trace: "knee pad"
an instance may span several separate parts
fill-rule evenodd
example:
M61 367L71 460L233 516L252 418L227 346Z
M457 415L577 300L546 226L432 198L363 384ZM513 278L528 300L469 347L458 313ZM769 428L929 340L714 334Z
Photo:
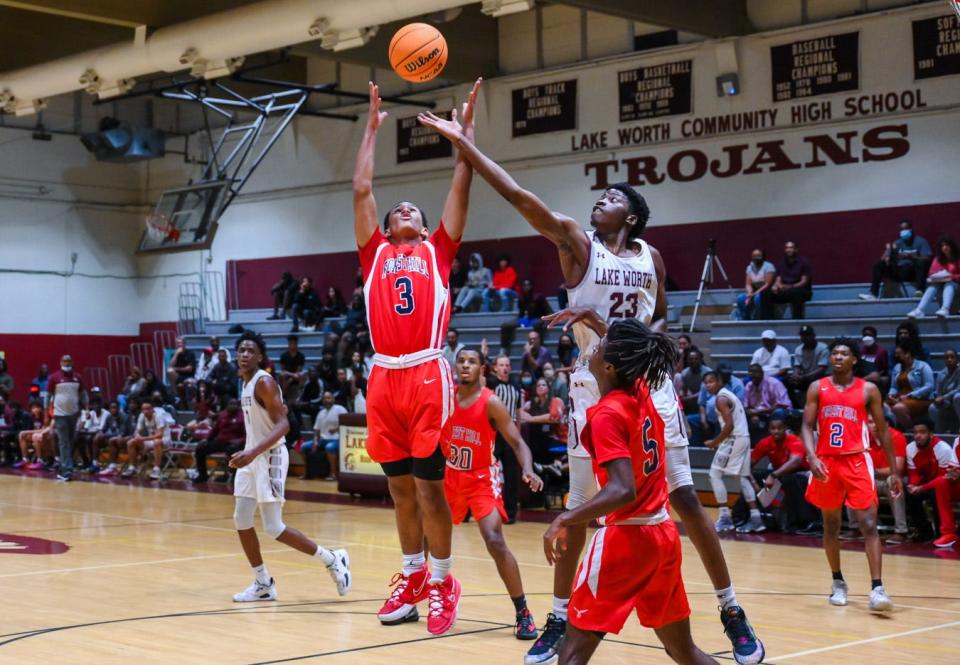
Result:
M236 497L234 520L237 530L245 530L254 528L254 516L257 502L253 499L246 497Z
M282 519L282 508L280 502L269 502L260 504L261 519L263 523L264 532L274 539L278 538L284 531L286 527Z

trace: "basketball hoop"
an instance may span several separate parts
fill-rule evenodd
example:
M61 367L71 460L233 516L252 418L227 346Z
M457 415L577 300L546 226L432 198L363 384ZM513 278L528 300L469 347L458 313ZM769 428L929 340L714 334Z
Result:
M170 221L168 217L160 213L152 213L145 216L146 237L152 244L159 245L169 241L175 242L179 239L180 231Z
M948 0L948 2L953 9L957 16L960 21L960 0Z

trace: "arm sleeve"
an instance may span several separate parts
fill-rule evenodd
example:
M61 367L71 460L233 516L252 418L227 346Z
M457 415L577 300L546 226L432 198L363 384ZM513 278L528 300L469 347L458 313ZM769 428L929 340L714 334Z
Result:
M441 220L436 230L430 237L430 241L434 246L441 280L445 287L449 285L449 277L453 261L460 247L460 243L451 239L444 226Z
M375 256L378 248L382 243L387 241L378 227L364 246L358 248L361 265L365 281L367 279L372 269Z
M626 423L615 414L609 411L602 411L595 414L591 424L591 439L597 464L603 465L616 459L630 458L629 441L629 433Z

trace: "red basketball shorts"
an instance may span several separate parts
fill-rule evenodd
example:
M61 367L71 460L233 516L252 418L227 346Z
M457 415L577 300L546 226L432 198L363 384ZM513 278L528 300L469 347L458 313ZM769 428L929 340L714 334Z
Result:
M864 510L878 504L877 492L874 477L874 469L870 455L865 452L845 455L824 456L820 458L826 467L828 475L825 482L812 477L806 492L806 500L822 510L833 510L841 508L845 504L853 510Z
M466 471L453 469L448 465L445 471L444 486L447 501L450 507L454 524L461 524L469 511L477 522L497 510L504 522L507 518L502 495L502 475L499 463L495 463L487 469Z
M655 629L688 618L690 611L681 574L681 546L678 531L672 519L659 524L646 526L625 525L604 527L598 530L589 544L586 555L579 567L568 609L569 621L580 630L618 634L631 613L635 612L642 626Z
M451 371L445 359L439 358L415 366L401 369L389 369L379 366L374 367L368 379L367 398L367 451L371 458L380 464L411 458L429 458L435 451L438 444L444 445L443 452L447 458L449 436L441 436L452 412L453 400L453 381Z

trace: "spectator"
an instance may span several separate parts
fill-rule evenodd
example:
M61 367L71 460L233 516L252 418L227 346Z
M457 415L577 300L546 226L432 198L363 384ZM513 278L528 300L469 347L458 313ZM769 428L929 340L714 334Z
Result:
M522 369L530 372L531 376L536 379L541 377L544 364L548 362L552 362L552 355L548 349L541 344L541 333L536 330L531 330L528 334L528 341L524 348L521 365Z
M13 466L20 469L25 464L18 464L20 455L19 445L20 433L33 430L33 420L30 412L24 410L21 403L15 401L8 404L8 411L0 419L4 422L4 426L0 429L0 450L3 454L3 460L0 466Z
M572 368L579 355L579 350L574 341L573 337L570 334L564 333L559 336L557 347L557 362L560 368Z
M929 269L927 280L928 285L917 307L906 315L912 318L922 318L928 306L936 301L937 296L942 294L941 306L935 313L937 317L944 318L949 316L960 281L960 250L954 240L949 237L943 237L938 242L938 250Z
M193 377L192 386L195 390L198 384L208 381L211 371L218 361L211 347L206 347L203 350Z
M217 398L222 409L230 398L236 398L238 395L238 377L236 369L228 359L226 349L220 349L218 352L218 361L212 370L210 376L210 381L213 391Z
M195 452L197 476L192 480L197 483L203 483L208 481L207 458L210 454L225 453L228 458L245 446L246 436L244 415L241 409L239 400L234 397L228 401L225 409L218 414L205 440L198 445Z
M680 374L678 379L675 383L677 392L686 413L696 413L698 409L698 400L703 381L703 374L712 371L710 367L703 364L702 354L697 348L689 351L686 368Z
M877 342L877 329L873 326L869 326L862 327L861 348L861 359L871 362L882 376L889 376L890 363L889 359L889 355L886 349Z
M299 337L291 334L287 337L288 349L280 356L280 372L278 381L282 394L291 399L295 399L305 377L304 366L306 361L304 355L299 349Z
M40 400L43 407L46 408L48 404L48 366L46 363L42 363L39 367L37 376L31 381L31 391L35 387L37 392L37 396Z
M775 377L784 377L789 373L792 364L790 355L786 348L778 344L775 330L768 329L763 331L761 335L761 347L754 352L751 358L750 364L760 364L766 376Z
M154 465L149 475L149 479L160 480L164 446L170 442L170 434L165 415L160 414L155 406L149 401L144 401L141 406L141 412L137 420L133 435L127 442L128 464L121 475L126 478L132 476L137 472L142 453L153 452Z
M932 368L924 361L916 359L908 348L898 347L896 351L898 362L893 368L891 385L887 401L901 427L905 429L912 427L913 418L927 415L933 397L935 385Z
M139 398L143 391L146 384L141 369L132 365L119 394L119 400L122 408L125 408L126 402L132 398Z
M18 440L21 456L21 460L14 464L14 468L24 468L28 470L40 470L48 467L52 468L55 452L55 441L54 422L40 402L36 401L31 403L29 411L30 429L19 431ZM29 453L31 447L34 451L33 461L29 463L30 458Z
M452 302L456 302L463 288L466 286L468 277L467 272L464 268L458 257L454 257L451 266L451 270L449 278L450 297Z
M950 468L958 465L956 456L950 445L932 435L932 423L927 419L921 418L913 425L913 441L909 443L906 450L908 482L906 489L908 505L915 523L920 529L922 538L924 533L929 533L929 527L923 507L923 502L928 500L936 504L938 486L950 480L939 480L946 477L948 472L953 476L955 472ZM952 508L948 503L943 511L935 511L939 522L941 536L933 544L938 547L951 547L956 540L956 530L952 514Z
M279 320L285 318L292 304L292 300L297 288L297 283L291 272L283 272L279 281L274 284L271 288L271 294L274 305L273 315L267 318L269 320Z
M793 358L793 367L786 377L786 382L789 387L793 400L793 404L800 408L806 403L806 390L812 382L826 375L829 363L829 350L824 343L818 341L813 327L809 325L802 325L799 332L801 343L795 348Z
M218 336L211 336L208 341L208 346L212 349L212 353L217 363L222 356L220 356L221 344ZM233 359L230 350L226 348L222 349L226 354L226 361L229 362Z
M949 349L944 352L944 369L938 372L935 377L935 387L932 402L929 407L929 417L934 423L936 431L942 433L946 432L957 433L960 429L960 371L958 371L958 355L955 350Z
M957 541L957 532L953 504L960 501L960 467L957 463L957 452L960 448L960 439L959 437L953 452L953 456L944 474L933 481L933 486L937 507L937 512L940 524L940 537L934 541L934 545L939 548L952 548Z
M466 285L461 290L455 302L455 314L469 309L476 298L483 299L492 281L491 271L483 266L483 259L480 253L472 253L468 262L469 268Z
M521 292L517 302L518 311L516 320L506 322L501 325L501 345L500 354L509 355L517 327L531 327L540 332L541 337L545 334L547 325L543 317L553 312L547 300L542 294L534 292L534 286L532 280L526 279L521 282Z
M367 414L366 404L367 379L361 376L355 377L350 381L351 391L351 397L350 412L358 414Z
M751 462L753 466L766 457L770 465L761 473L763 486L770 492L779 483L783 492L783 499L775 515L782 532L791 533L810 528L811 524L817 521L818 516L815 511L805 499L805 494L809 479L809 469L803 444L799 437L788 432L783 417L778 414L770 418L768 425L768 436L760 440L751 453Z
M335 402L347 409L352 395L349 380L347 376L346 368L340 366L336 371L335 380L331 388L331 392L333 392Z
M891 470L884 449L876 437L876 423L868 413L867 417L869 433L869 452L872 462L878 496L886 497L889 501L894 518L894 534L884 542L895 545L908 542L909 531L907 522L906 497L902 494L896 498L891 495L889 484L890 476L896 474L903 479L906 474L906 452L907 444L906 437L899 431L891 427L888 428L894 453L896 468ZM847 507L847 514L850 529L856 531L859 527L854 511Z
M294 410L301 418L307 414L311 419L315 418L322 402L322 398L324 391L324 384L320 377L316 367L310 367L307 372L307 378L302 391L294 403Z
M168 381L184 408L193 396L188 394L186 389L189 385L189 381L197 372L197 362L195 354L187 348L186 343L183 337L177 337L176 342L176 347L167 370Z
M155 392L159 392L166 402L166 390L164 385L158 378L153 369L145 369L143 376L144 383L138 395L141 400L149 399Z
M459 342L459 332L456 328L450 327L447 332L446 339L446 344L443 349L442 354L451 368L456 367L456 358L459 351L465 348L463 344Z
M690 444L695 445L703 445L705 439L714 436L719 430L719 417L716 411L716 396L710 393L705 386L701 385L695 410L687 419L690 430ZM745 391L744 383L737 377L724 365L718 365L715 371L723 373L725 383L727 388L736 395L739 400L743 403Z
M696 348L692 341L692 338L687 333L682 333L677 337L678 353L674 372L676 381L677 375L679 375L687 365L687 355L691 349Z
M743 399L752 437L768 430L770 419L786 420L791 404L787 389L781 381L765 375L761 365L754 363L748 369L750 380L746 385Z
M0 357L0 398L9 399L13 392L15 385L13 376L8 372L7 363L5 358Z
M546 378L541 378L536 382L532 398L524 403L521 413L521 422L528 427L528 440L534 461L541 464L552 464L554 457L549 451L553 447L565 446L566 438L561 431L564 418L564 404L559 398L551 397L549 384Z
M929 360L929 355L922 343L918 327L915 321L908 319L899 324L896 330L895 337L895 347L904 347L910 350L915 358L925 361Z
M515 454L510 446L498 432L496 436L494 454L501 463L503 470L503 499L509 525L515 523L519 505L518 491L520 480L520 468ZM509 357L502 355L495 360L492 375L487 378L487 386L492 389L504 405L513 421L517 421L519 410L523 402L522 391L511 379L511 363ZM486 355L485 348L482 353Z
M569 383L567 373L562 371L557 372L552 362L544 363L543 370L543 378L547 381L551 397L559 399L564 406L568 402L569 390Z
M352 296L350 305L346 313L344 328L355 333L366 326L366 313L364 297L362 293L356 293Z
M367 366L360 351L354 351L351 357L350 365L347 368L347 377L349 381L353 382L364 378L368 372Z
M329 468L329 474L324 480L336 480L338 476L339 462L339 444L340 440L339 425L340 416L348 413L347 409L340 404L335 403L333 393L328 391L323 394L322 405L317 414L314 424L314 440L303 445L301 450L306 456L325 454ZM309 460L305 466L309 470L312 466ZM309 474L305 477L309 479Z
M910 220L904 219L899 224L899 238L893 243L887 243L880 259L872 268L872 280L869 293L860 294L860 299L873 300L878 299L880 286L883 280L888 278L897 282L913 282L918 292L923 290L929 262L932 253L929 243L922 237L915 235Z
M61 356L60 369L51 375L48 382L48 390L52 397L54 414L54 425L59 446L60 468L57 479L63 481L70 481L73 473L73 444L78 416L85 398L83 384L79 374L74 370L72 357L68 354Z
M94 437L93 444L94 458L99 459L101 451L106 448L108 452L108 465L98 472L100 476L116 476L120 471L118 460L118 453L121 448L126 448L126 444L129 438L133 436L133 420L121 410L119 402L113 401L109 405L103 426L98 434Z
M107 410L102 407L102 403L100 397L90 397L88 408L81 411L77 424L75 442L84 464L83 473L95 473L99 472L98 450L94 443L95 438L100 434L106 422L108 414Z
M338 367L343 368L349 367L352 361L353 354L357 351L359 347L356 335L346 330L341 336L338 344L336 358Z
M319 377L325 385L332 389L336 381L336 373L337 367L334 352L330 351L324 350L321 356L321 360L317 367Z
M771 289L773 304L789 304L791 308L792 319L803 319L805 302L812 298L812 269L808 259L798 254L795 242L789 241L784 246L784 258L777 267L777 276Z
M344 316L347 311L347 304L344 297L338 288L332 286L328 288L327 301L323 309L323 318L336 318Z
M202 382L198 384L197 394L194 405L194 418L184 426L181 438L186 437L186 441L196 438L205 438L213 424L218 408L217 400L209 383Z
M776 269L772 263L766 260L763 250L754 248L751 258L751 262L747 265L745 273L746 277L745 289L737 298L737 311L739 320L747 320L760 318L765 319L771 318L771 300L772 290L777 274Z
M321 314L322 308L319 296L314 288L312 278L304 276L301 280L299 288L293 298L292 313L293 326L290 332L298 332L300 328L300 320L303 319L305 327L313 330L321 321Z
M497 267L492 276L492 288L484 291L484 311L492 311L492 297L495 293L500 299L500 311L509 311L513 309L517 296L519 281L516 270L512 267L510 255L503 254L497 258Z

